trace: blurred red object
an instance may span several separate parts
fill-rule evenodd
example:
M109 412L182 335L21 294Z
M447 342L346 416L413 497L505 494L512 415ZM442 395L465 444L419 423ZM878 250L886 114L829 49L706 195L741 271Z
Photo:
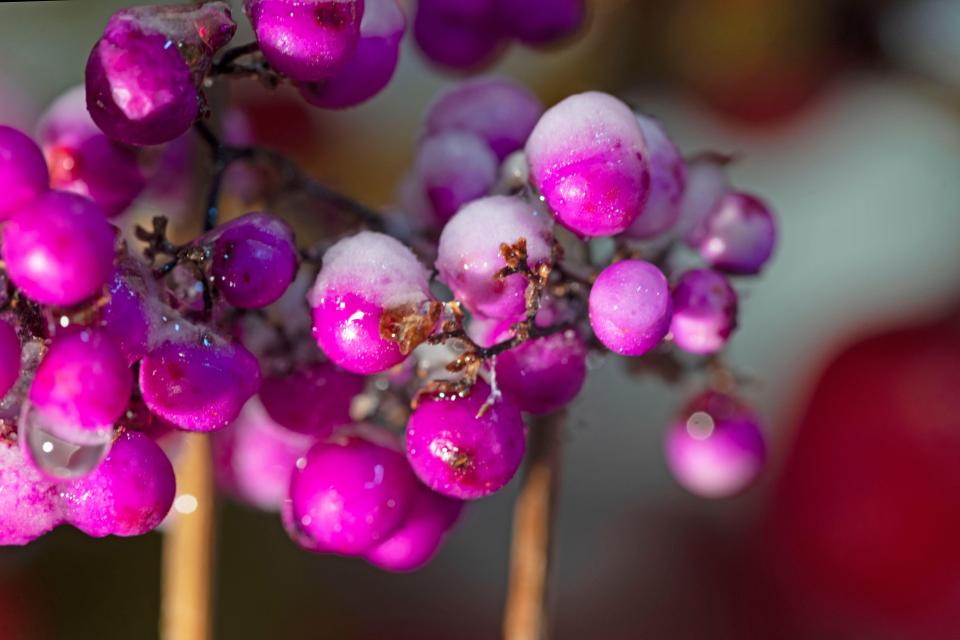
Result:
M960 638L960 366L960 312L934 323L885 333L853 344L830 363L817 385L775 490L767 521L765 570L774 572L782 603L802 620L852 632L844 637L877 637L864 630L899 630L893 637L917 639Z

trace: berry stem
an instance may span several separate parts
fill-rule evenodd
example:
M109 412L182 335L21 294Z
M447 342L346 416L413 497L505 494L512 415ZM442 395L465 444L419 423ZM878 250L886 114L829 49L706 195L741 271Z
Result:
M160 636L163 640L206 640L212 637L212 573L215 538L215 512L212 464L209 438L203 434L185 434L184 450L177 466L178 499L174 504L175 513L170 528L164 535L162 556L163 568L163 587L161 605Z
M564 416L562 411L536 419L530 430L528 461L520 495L515 503L508 589L503 626L504 640L541 640L547 637L548 607L548 589L551 553L553 541L552 524L554 520L559 482L559 470L562 452L562 431Z

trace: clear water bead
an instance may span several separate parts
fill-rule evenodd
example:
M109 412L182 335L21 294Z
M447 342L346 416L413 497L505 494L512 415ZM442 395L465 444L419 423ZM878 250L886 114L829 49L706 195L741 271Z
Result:
M28 457L36 468L48 476L59 479L72 479L82 477L96 468L109 451L113 438L113 426L95 430L65 426L63 422L54 420L30 403L25 401L19 423L18 436Z

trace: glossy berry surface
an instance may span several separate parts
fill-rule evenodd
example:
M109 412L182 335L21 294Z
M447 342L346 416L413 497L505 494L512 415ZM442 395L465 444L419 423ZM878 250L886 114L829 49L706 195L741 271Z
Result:
M271 418L286 429L319 438L326 437L337 427L350 423L350 407L354 398L364 390L365 382L363 377L340 369L331 363L316 363L295 370L287 374L267 377L263 380L259 395L265 409Z
M290 495L294 525L314 542L316 550L351 555L360 554L386 539L398 529L413 505L417 483L408 463L399 451L355 435L343 435L314 445L306 455L303 463L297 465L290 484Z
M176 483L173 468L165 453L153 440L143 433L128 430L119 435L102 463L91 473L80 479L61 483L60 498L65 518L68 522L90 536L101 537L109 535L124 536L142 535L157 527L169 511L175 495Z
M605 93L588 92L569 97L547 110L532 131L525 148L530 167L530 178L562 225L583 236L603 236L616 234L627 229L642 212L649 196L650 184L647 146L635 114L623 102Z
M735 495L751 484L761 471L766 458L766 445L756 416L735 398L714 392L707 392L693 401L687 409L669 430L666 440L666 457L669 468L679 484L692 493L707 498L720 498Z
M257 391L260 381L259 365L255 357L243 347L235 343L217 344L202 342L179 343L170 341L159 346L144 357L140 364L139 385L144 401L151 412L185 430L207 432L220 428L236 418L246 401Z
M757 274L772 256L776 240L776 225L771 208L760 199L746 193L727 193L717 204L704 221L697 236L697 246L702 257L718 269L737 274Z
M35 142L25 134L15 128L0 125L0 220L7 219L18 210L47 190L49 186L49 177L46 163L42 153Z
M245 0L244 6L264 56L274 69L296 81L305 82L322 80L332 75L349 60L357 47L364 8L364 0Z
M289 226L277 217L264 213L249 213L225 225L214 240L212 271L214 281L228 303L239 308L259 308L275 302L283 294L294 278L297 266L297 253L293 233Z
M698 354L708 354L717 352L725 346L736 326L738 302L736 292L722 275L709 269L696 269L684 273L673 289L673 311L670 329L675 345L688 352Z
M479 418L481 408L490 396L491 390L487 383L477 382L466 397L442 398L436 397L424 398L412 413L407 426L407 457L420 480L434 491L450 497L464 500L481 498L496 492L512 479L520 465L525 449L524 426L519 408L509 398L503 397L495 400Z
M594 283L589 296L589 319L597 338L610 350L621 355L636 356L642 355L654 347L664 338L670 327L672 306L669 284L661 271L653 264L639 260L624 260L613 264L602 271Z
M492 318L515 319L525 310L524 294L527 282L522 274L513 274L501 279L494 276L507 265L501 255L501 244L512 245L521 239L525 240L530 268L551 257L552 249L552 237L549 218L521 199L508 196L490 196L472 202L463 208L447 223L440 236L436 265L441 280L470 311Z
M75 304L99 292L113 271L115 230L106 220L101 210L90 200L70 193L50 191L20 209L4 228L2 253L8 274L15 284L30 298L40 303L63 306Z
M400 309L416 310L429 299L428 272L409 249L394 238L378 233L365 231L338 242L324 254L323 265L308 298L313 312L313 332L319 346L334 363L353 373L370 374L386 370L405 359L397 343L381 336L381 318L386 311Z

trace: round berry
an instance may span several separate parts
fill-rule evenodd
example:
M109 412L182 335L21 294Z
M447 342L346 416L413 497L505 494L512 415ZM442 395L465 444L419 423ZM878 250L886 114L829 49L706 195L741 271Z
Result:
M623 260L609 266L600 273L593 285L589 297L589 319L597 338L610 350L621 355L636 356L642 355L658 344L666 335L670 326L672 308L669 286L665 276L655 265L641 260Z
M245 309L258 308L269 305L279 299L293 280L297 267L297 252L292 230L287 224L275 216L264 213L249 213L225 225L216 236L213 245L213 259L211 271L214 281L228 303L236 307Z
M432 61L442 66L462 70L474 69L490 63L500 51L503 39L497 27L493 3L489 0L419 0L414 20L413 35L422 52Z
M722 275L708 269L697 269L685 272L675 286L672 295L673 311L670 329L675 345L688 352L698 354L710 354L722 350L736 326L738 302L736 292Z
M737 274L755 274L760 271L772 255L776 238L776 225L771 209L761 200L746 193L727 193L720 200L704 221L698 233L697 244L701 256L717 269Z
M465 204L488 194L496 181L498 164L496 156L482 139L471 133L460 131L449 131L429 137L421 143L417 156L415 170L436 222L440 225L444 224Z
M648 161L650 176L650 190L646 205L629 228L625 231L626 235L636 238L650 238L671 230L678 218L686 181L686 166L682 156L656 120L642 115L637 116L648 150Z
M49 186L49 177L46 163L42 153L34 141L25 134L14 128L0 125L0 220L5 220L47 190Z
M282 375L264 378L259 395L265 409L271 418L286 429L319 438L328 436L335 428L350 422L350 407L353 400L364 389L365 381L363 377L344 371L329 363L315 363Z

